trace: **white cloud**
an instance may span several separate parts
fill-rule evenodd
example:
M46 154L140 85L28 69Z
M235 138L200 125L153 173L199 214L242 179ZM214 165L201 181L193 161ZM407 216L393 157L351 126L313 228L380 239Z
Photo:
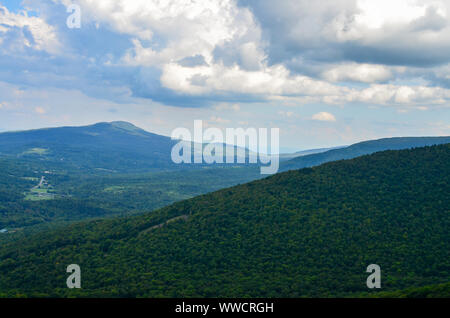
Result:
M336 120L335 116L333 114L326 112L320 112L318 113L313 115L312 118L314 120L320 121L335 122Z
M448 89L437 87L415 86L400 86L389 84L374 84L368 88L358 91L354 91L346 96L347 101L360 102L385 105L408 105L415 106L427 103L431 105L448 105L450 98L450 90Z
M243 55L253 54L258 51L258 44L260 36L260 31L249 10L238 8L234 1L230 0L195 1L185 0L154 1L140 0L129 1L123 0L100 0L96 1L83 0L79 1L87 18L95 19L117 32L132 36L134 46L124 58L124 62L131 65L143 65L150 66L173 62L188 57L199 55L203 56L208 64L212 61L214 48L229 41L239 39L243 40L241 49ZM158 41L164 42L162 47ZM71 1L63 1L67 4ZM253 63L253 59L248 63Z
M26 11L16 14L11 12L5 7L0 5L0 48L3 52L7 48L12 51L21 51L26 47L27 47L40 51L45 51L51 54L55 54L59 52L61 48L61 44L58 39L56 29L52 26L47 24L45 20L39 17L32 16L28 16ZM12 35L6 38L6 36L9 32Z
M341 95L345 89L328 83L323 81L315 80L309 77L299 75L295 76L291 76L290 72L282 65L275 65L271 67L266 67L262 70L252 72L243 70L239 66L227 67L221 64L216 64L208 66L193 67L184 67L175 63L164 65L161 79L161 83L166 87L176 91L191 95L210 94L216 93L221 94L231 93L246 94L252 94L267 98L272 96L293 95L325 96L332 95ZM192 79L198 77L203 78L202 86L192 82Z
M375 29L381 28L387 24L406 24L411 22L426 15L427 9L433 6L441 16L446 16L446 9L444 1L429 1L405 0L379 0L375 1L369 0L358 0L358 7L360 11L355 17L356 23L367 26L368 28Z
M381 65L361 64L353 63L345 64L339 65L328 70L322 73L322 77L328 81L333 82L349 81L356 82L372 83L374 82L385 81L391 78L392 74L388 67Z

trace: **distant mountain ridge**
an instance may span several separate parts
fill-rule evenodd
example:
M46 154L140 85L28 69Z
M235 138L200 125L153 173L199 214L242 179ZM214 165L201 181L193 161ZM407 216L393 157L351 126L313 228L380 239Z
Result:
M17 158L22 158L52 163L68 169L109 171L122 173L170 170L184 168L197 168L199 164L183 165L177 165L171 161L171 148L179 141L173 140L169 137L148 132L130 123L122 121L103 122L87 126L74 127L70 126L0 133L0 157ZM397 137L366 141L343 147L313 149L301 151L291 154L280 154L280 171L284 171L319 165L331 161L349 159L379 151L390 150L398 150L446 143L450 143L450 137Z
M86 168L92 169L101 168L122 171L168 168L174 166L170 158L170 150L176 142L167 137L148 132L129 123L120 121L108 123L104 122L88 126L48 128L24 131L0 133L0 155L10 157L33 157L40 160L45 160L81 169Z
M335 149L344 148L348 146L336 146L338 147L319 148L309 149L293 152L295 153L281 153L280 155L280 159L281 161L288 160L298 157L308 155L325 152L331 150Z
M0 156L11 158L21 158L36 159L53 163L69 169L94 169L122 173L167 170L177 170L181 168L200 168L200 164L177 164L172 161L171 155L172 147L180 140L173 140L169 137L148 132L130 123L121 121L102 122L86 126L70 126L17 131L0 133ZM185 141L191 148L192 163L196 150L191 142ZM247 149L243 149L247 159L251 152ZM224 144L224 157L226 148L234 147ZM239 154L235 152L237 158Z
M374 153L379 151L392 150L398 150L435 145L450 143L450 136L443 136L439 137L395 137L372 140L356 143L346 147L334 149L319 153L297 157L282 163L280 167L280 171L285 171L299 169L307 167L317 166L327 162L346 159L351 159L360 156Z

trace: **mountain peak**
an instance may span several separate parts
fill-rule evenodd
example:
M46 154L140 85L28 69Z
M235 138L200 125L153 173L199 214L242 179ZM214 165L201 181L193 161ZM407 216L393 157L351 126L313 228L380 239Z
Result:
M123 121L111 121L113 122L109 122L105 123L108 124L114 127L119 128L126 130L134 131L138 130L142 130L142 129L129 122Z
M124 131L128 133L137 134L141 135L147 133L146 131L141 128L140 128L129 122L123 121L114 121L110 122L100 122L91 126L96 127L110 127L114 129L118 129L122 131Z
M138 128L138 127L131 123L126 121L113 121L108 123L111 124L113 126L124 128Z

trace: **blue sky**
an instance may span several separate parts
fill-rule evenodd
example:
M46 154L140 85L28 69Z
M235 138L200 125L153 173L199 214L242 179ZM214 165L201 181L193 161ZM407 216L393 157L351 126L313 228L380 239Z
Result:
M303 0L233 0L187 1L109 0L87 1L50 0L0 1L0 131L67 125L82 125L103 121L126 120L152 132L168 135L177 127L192 128L194 119L201 119L210 127L279 127L281 148L291 150L349 144L363 140L394 136L450 135L450 3L445 0L344 0L315 2ZM81 28L70 29L67 25L67 7L73 3L79 5L81 12Z

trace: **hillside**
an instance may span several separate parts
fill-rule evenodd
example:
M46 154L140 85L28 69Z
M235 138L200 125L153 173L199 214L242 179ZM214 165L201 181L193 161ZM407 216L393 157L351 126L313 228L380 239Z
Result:
M439 284L427 286L410 288L393 292L381 292L376 295L377 297L388 298L450 298L450 281L449 283Z
M5 158L32 159L47 162L62 168L84 171L88 169L93 170L114 172L145 171L166 168L175 166L170 159L170 151L175 142L168 137L162 136L147 132L127 122L112 122L110 123L98 123L90 126L49 128L15 132L0 133L0 155Z
M321 166L282 173L260 180L179 202L155 212L138 216L75 224L63 229L39 234L19 242L7 244L0 248L0 296L37 296L204 297L230 296L235 297L323 297L376 295L377 291L367 291L365 267L373 263L380 264L382 272L382 292L393 292L450 282L450 195L450 144L408 150L382 152L349 160L328 163ZM82 290L65 289L66 266L75 263L82 268Z
M315 166L328 162L345 159L350 159L380 151L391 150L398 150L419 147L450 143L450 136L444 136L442 137L402 137L384 138L375 140L371 140L353 144L347 147L341 147L336 149L332 149L324 152L312 154L294 158L281 164L280 171L285 171Z

